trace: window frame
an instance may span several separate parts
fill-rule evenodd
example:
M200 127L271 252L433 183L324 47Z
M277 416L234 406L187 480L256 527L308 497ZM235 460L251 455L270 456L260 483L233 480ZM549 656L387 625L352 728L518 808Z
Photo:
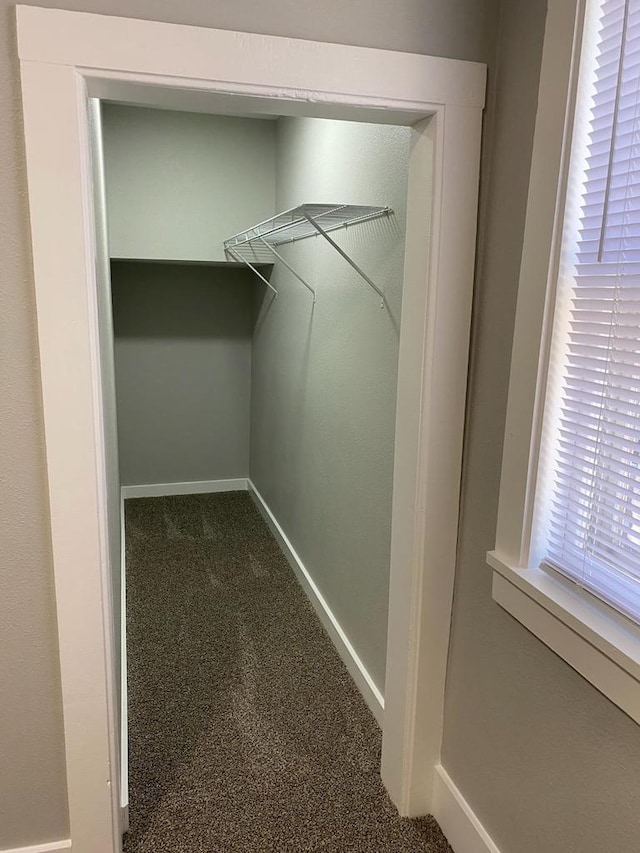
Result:
M555 290L583 34L591 0L550 0L546 23L518 293L507 410L495 549L486 555L493 572L492 594L495 601L597 688L635 721L640 723L640 627L595 596L557 573L533 566L529 560L549 352L555 304Z

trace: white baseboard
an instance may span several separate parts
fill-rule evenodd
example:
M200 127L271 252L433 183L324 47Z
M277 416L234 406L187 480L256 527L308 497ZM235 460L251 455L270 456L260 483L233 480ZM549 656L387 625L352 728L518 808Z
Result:
M443 766L439 764L435 767L432 812L455 853L500 853L499 849L493 841L470 806L452 780Z
M199 481L133 485L122 486L121 491L123 499L146 497L211 493L230 491L246 491L248 487L248 478L243 478Z
M251 480L248 479L248 489L258 509L278 542L302 587L334 644L340 656L370 709L378 722L382 727L384 711L384 699L328 605L283 530Z
M29 845L21 847L1 850L0 853L62 853L63 850L67 853L72 849L71 839L67 839L48 843L35 845Z

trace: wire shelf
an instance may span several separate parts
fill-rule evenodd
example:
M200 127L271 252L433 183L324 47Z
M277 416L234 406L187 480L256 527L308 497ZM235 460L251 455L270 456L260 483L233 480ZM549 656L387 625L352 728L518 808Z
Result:
M225 252L237 261L244 263L277 295L277 290L265 276L257 269L258 265L273 257L280 261L313 295L314 303L317 299L315 290L291 265L278 251L277 247L313 236L321 236L336 250L380 297L382 308L385 304L385 294L358 265L327 233L391 214L391 208L378 206L335 204L303 204L278 214L231 237L223 242Z
M245 244L261 240L272 246L277 246L314 236L319 233L313 222L318 223L324 232L328 232L390 214L392 208L375 206L338 204L303 204L283 212L227 239L223 244L226 249L239 247Z

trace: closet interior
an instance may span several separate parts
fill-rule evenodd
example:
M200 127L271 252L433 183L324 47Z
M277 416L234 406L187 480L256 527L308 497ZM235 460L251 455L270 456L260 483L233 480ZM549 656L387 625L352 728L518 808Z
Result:
M221 641L211 623L218 621L244 651L226 674L240 672L246 692L250 657L271 643L281 665L327 654L311 641L298 650L285 648L302 635L276 629L265 602L293 624L291 596L310 601L370 708L380 721L385 671L396 390L403 271L410 128L315 118L201 114L101 103L101 125L110 266L118 462L125 518L122 581L123 761L126 766L127 676L154 693L147 749L161 737L162 707L183 700L199 707L204 721L222 676L211 664ZM169 787L159 781L152 796L147 779L132 796L129 819L135 824L136 809L169 808ZM164 757L166 774L179 775L195 740ZM307 676L300 675L286 689L300 692L309 714L315 713ZM157 654L163 643L173 645L160 684ZM254 744L270 739L245 731L247 711L233 726ZM260 675L252 674L252 714L258 714ZM226 594L240 615L222 612ZM280 573L289 572L298 592L292 593ZM172 670L183 679L178 685L166 685ZM150 644L144 653L131 648L132 641ZM247 588L237 579L249 565ZM187 656L195 670L184 676ZM130 589L128 571L139 572ZM308 604L304 619L316 620Z

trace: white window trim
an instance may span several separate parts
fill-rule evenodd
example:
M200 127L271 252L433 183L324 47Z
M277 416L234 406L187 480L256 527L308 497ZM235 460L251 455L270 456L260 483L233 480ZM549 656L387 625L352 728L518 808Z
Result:
M557 575L529 564L529 554L548 351L555 299L554 285L567 174L583 24L588 0L550 0L546 25L518 295L505 434L495 550L486 556L493 569L493 599L636 721L640 723L640 628L598 599Z

